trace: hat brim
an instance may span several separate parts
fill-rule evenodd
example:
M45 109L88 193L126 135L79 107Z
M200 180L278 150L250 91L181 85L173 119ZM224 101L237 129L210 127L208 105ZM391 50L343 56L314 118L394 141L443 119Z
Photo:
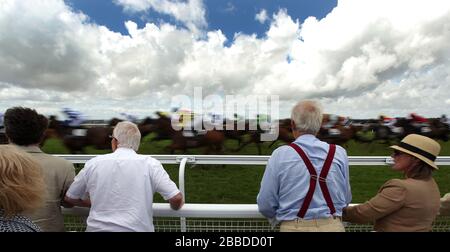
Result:
M390 146L390 148L406 153L415 157L419 159L427 164L433 168L437 170L439 170L439 169L435 163L429 159L421 155L406 149L398 146L396 145L392 145L394 146Z

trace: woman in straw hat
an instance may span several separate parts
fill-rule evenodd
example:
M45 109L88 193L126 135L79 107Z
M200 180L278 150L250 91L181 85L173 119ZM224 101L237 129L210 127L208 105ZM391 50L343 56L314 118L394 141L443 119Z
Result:
M406 178L402 179L393 179L386 182L379 190L378 194L367 202L359 205L344 208L343 215L344 221L364 224L373 222L375 231L385 231L389 232L398 231L410 232L415 231L430 231L432 227L432 223L439 211L440 203L440 194L438 186L432 177L432 171L439 169L434 162L440 151L440 145L435 141L427 137L415 134L410 134L403 139L399 145L390 146L395 151L392 155L394 162L392 169L403 172Z

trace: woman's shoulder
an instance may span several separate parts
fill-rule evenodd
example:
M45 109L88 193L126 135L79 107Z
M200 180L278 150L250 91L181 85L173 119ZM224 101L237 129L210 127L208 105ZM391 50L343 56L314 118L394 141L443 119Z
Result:
M9 218L7 218L2 215L0 217L0 232L39 232L41 231L39 227L35 224L27 217L20 215L15 215Z
M408 187L406 180L402 179L391 179L387 181L386 181L380 189L380 191L387 188L396 188L404 190Z

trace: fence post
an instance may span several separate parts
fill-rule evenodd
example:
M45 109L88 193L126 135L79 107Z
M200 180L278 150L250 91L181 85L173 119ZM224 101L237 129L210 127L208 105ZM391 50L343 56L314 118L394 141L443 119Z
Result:
M179 188L182 194L183 198L183 202L185 202L185 194L186 196L185 189L185 178L184 180L185 174L185 167L188 159L189 158L185 157L181 160L179 168ZM181 232L186 232L186 217L180 217L180 224Z

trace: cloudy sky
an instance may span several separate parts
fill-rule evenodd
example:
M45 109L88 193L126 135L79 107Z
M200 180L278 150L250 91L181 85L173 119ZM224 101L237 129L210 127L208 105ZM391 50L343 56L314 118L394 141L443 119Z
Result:
M287 117L293 104L300 99L317 99L322 102L325 112L359 118L373 118L379 115L402 116L414 112L430 117L450 113L450 1L446 0L296 0L95 0L0 0L0 111L18 105L32 107L45 114L58 114L63 107L70 107L81 111L91 118L108 118L127 112L141 117L152 114L155 110L170 110L172 98L180 95L193 96L195 88L202 88L203 94L224 97L228 95L261 96L276 95L280 100L280 117Z

